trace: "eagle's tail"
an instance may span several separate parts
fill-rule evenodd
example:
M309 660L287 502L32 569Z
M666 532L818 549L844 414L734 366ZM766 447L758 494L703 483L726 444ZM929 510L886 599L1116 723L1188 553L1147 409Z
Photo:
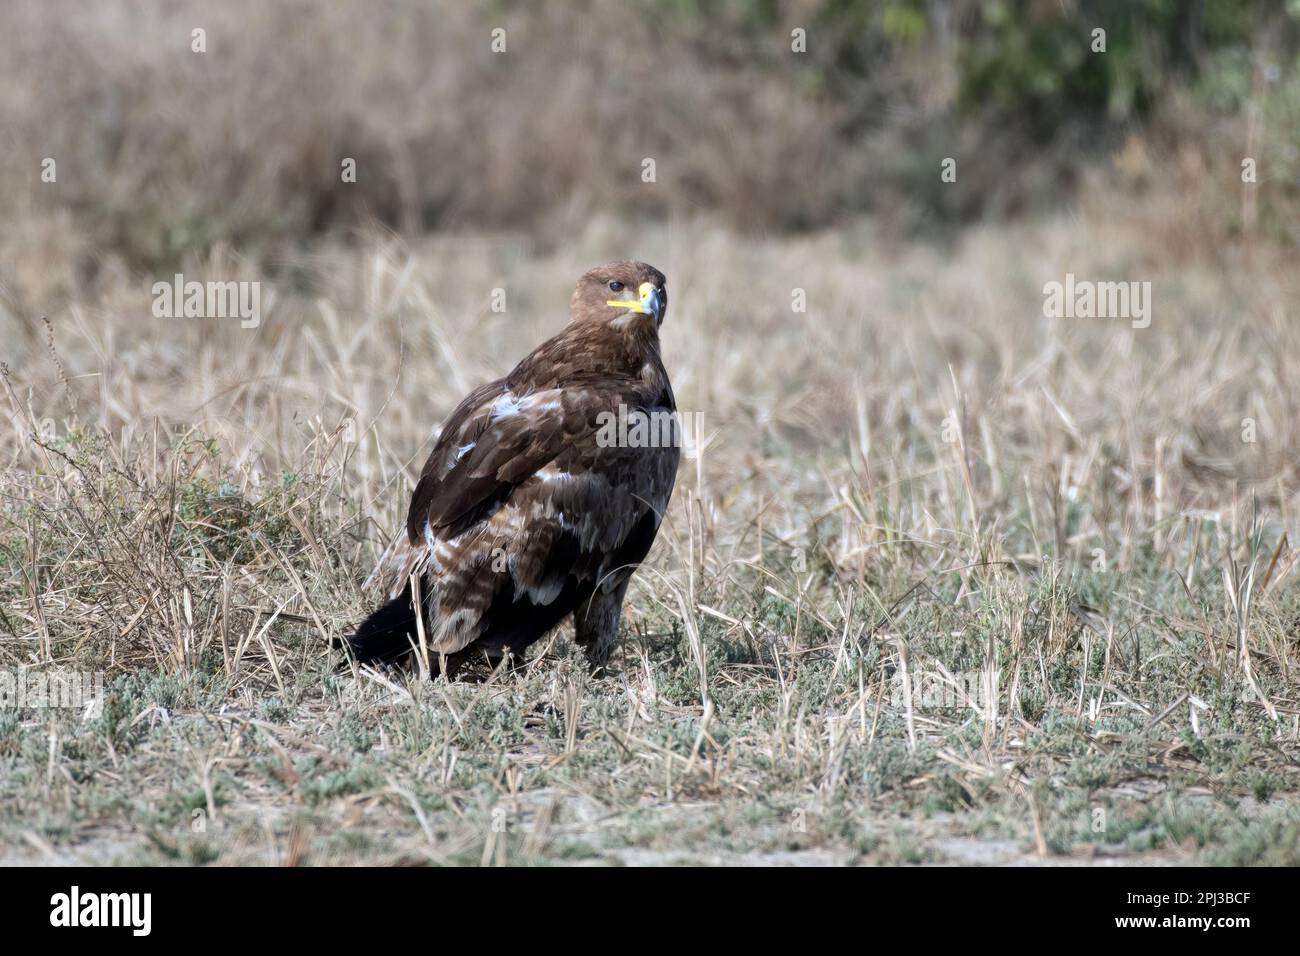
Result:
M403 592L371 613L347 640L353 655L359 663L387 663L395 661L412 650L412 641L417 633L417 625L409 582Z

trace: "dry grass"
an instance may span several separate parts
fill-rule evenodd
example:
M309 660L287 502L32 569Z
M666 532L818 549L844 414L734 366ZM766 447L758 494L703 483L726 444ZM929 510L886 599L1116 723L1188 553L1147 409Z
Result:
M1169 251L1157 195L1134 206L1096 191L1075 214L1034 225L982 227L947 245L890 243L866 225L802 239L742 239L701 219L676 219L627 239L626 223L602 217L561 251L497 233L405 241L372 232L284 259L259 329L241 329L237 319L153 319L148 277L74 284L49 323L9 314L5 404L0 666L105 669L110 683L105 713L90 721L52 711L0 714L0 826L9 858L244 862L666 860L865 862L1069 860L1296 862L1297 701L1296 472L1296 276L1269 247ZM702 452L686 462L652 566L638 576L613 677L589 680L561 632L526 672L477 684L409 683L339 671L326 648L374 599L361 585L400 519L412 480L439 422L461 395L558 327L573 278L592 263L628 253L668 273L673 297L664 346L683 410L703 413ZM1065 275L1151 280L1156 300L1150 329L1119 319L1044 319L1041 286ZM996 699L910 707L895 688L940 674L996 673ZM254 276L253 266L218 250L183 269L207 279ZM506 289L507 313L488 309L495 287ZM808 313L790 311L794 288L806 290ZM1257 442L1242 442L1242 418L1255 420Z
M1016 138L959 122L953 72L907 57L857 91L892 121L848 135L839 106L766 48L659 22L618 44L625 6L598 1L581 10L386 2L158 5L19 0L0 35L0 139L10 171L58 157L58 184L0 177L0 405L0 676L82 668L106 675L102 711L0 707L0 861L255 863L748 862L1300 863L1297 525L1300 353L1287 117L1300 107L1295 70L1281 74L1248 115L1209 123L1199 102L1180 93L1104 161L1019 156ZM681 407L703 422L649 565L636 577L611 675L593 681L561 630L518 672L449 684L350 670L328 646L374 604L367 576L401 522L414 475L454 403L559 328L574 279L594 263L634 255L666 271L673 295L663 345ZM151 285L173 276L262 282L262 320L154 318ZM1044 318L1043 285L1066 277L1152 283L1153 320ZM1061 194L1060 169L1079 172L1077 201L1051 217L902 239L931 214L1020 209L1027 193ZM1243 142L1264 171L1257 192L1238 183ZM958 144L960 184L937 182L937 161ZM506 25L511 56L492 60L486 30ZM358 183L339 183L339 156L358 159ZM210 53L195 59L188 31L206 26ZM644 156L657 158L659 182L640 182ZM799 237L762 229L834 224ZM899 690L947 688L940 703Z

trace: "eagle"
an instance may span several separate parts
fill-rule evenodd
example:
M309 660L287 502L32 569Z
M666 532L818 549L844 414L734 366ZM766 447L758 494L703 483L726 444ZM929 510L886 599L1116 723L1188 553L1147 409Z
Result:
M397 664L424 642L432 671L451 675L469 659L520 664L528 647L572 615L575 638L596 673L604 667L617 639L623 602L631 577L654 543L674 486L680 455L680 430L673 391L661 356L659 333L668 306L665 275L645 262L618 261L589 270L576 284L567 327L526 356L507 376L473 390L448 418L412 492L404 535L386 565L393 578L385 603L366 618L347 641L358 663Z

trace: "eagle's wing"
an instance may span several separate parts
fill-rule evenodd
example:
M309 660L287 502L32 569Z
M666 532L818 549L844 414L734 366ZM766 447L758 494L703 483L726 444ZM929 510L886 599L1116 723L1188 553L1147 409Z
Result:
M436 537L456 537L492 513L509 495L512 489L535 474L564 448L593 433L602 404L592 390L581 388L548 389L517 397L502 380L476 390L457 409L442 432L414 490L407 522L408 535L414 544L432 534Z
M474 392L450 418L416 486L408 519L408 536L430 593L423 595L432 625L431 644L439 652L453 654L481 636L510 647L516 624L524 630L552 614L561 618L567 592L583 581L592 584L617 567L640 561L654 536L675 475L678 449L602 447L596 440L602 414L629 402L636 406L635 384L606 381L574 382L521 395L499 382Z

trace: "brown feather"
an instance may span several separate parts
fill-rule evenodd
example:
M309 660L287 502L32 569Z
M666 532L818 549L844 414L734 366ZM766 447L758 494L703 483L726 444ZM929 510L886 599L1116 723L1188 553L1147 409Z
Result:
M659 351L658 326L663 316L608 305L649 281L666 305L663 274L642 263L620 262L594 269L580 280L570 304L571 318L565 329L530 353L504 378L477 388L450 415L414 489L407 521L407 549L395 557L392 601L402 601L410 574L420 575L425 607L410 612L424 614L433 651L449 655L480 647L491 655L520 650L571 613L590 608L597 594L616 595L615 607L580 619L579 637L607 649L617 631L619 607L628 578L651 546L672 490L679 459L678 446L623 447L598 440L604 417L637 411L650 415L675 413L675 400ZM353 644L364 644L365 624Z

